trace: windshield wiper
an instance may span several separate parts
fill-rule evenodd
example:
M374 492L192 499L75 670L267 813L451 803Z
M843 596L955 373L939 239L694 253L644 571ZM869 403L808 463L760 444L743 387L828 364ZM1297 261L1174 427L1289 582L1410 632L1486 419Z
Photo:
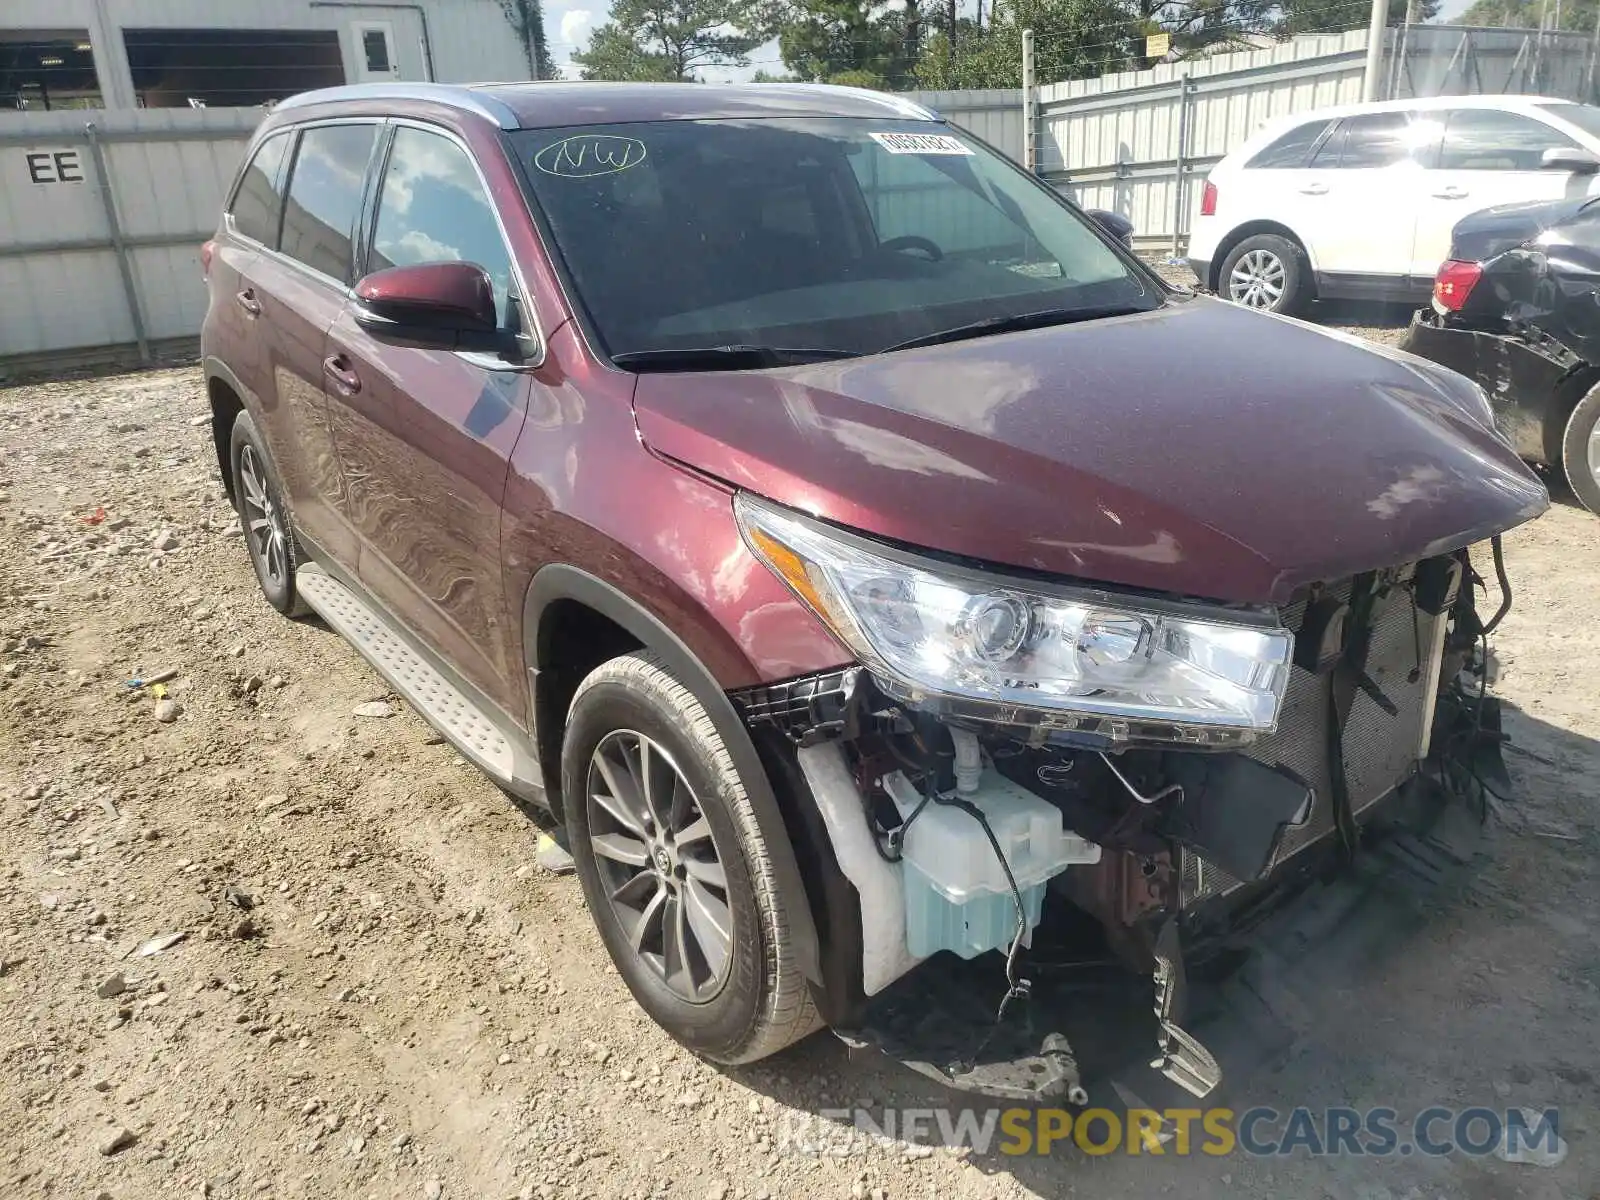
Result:
M752 369L817 362L856 356L854 352L835 349L778 347L755 345L726 345L702 347L657 349L622 352L611 356L614 365L639 371L708 370Z
M1047 309L1006 316L992 317L924 335L885 347L877 353L887 353L957 341L989 335L1079 322L1147 311L1145 306L1122 303L1105 305Z

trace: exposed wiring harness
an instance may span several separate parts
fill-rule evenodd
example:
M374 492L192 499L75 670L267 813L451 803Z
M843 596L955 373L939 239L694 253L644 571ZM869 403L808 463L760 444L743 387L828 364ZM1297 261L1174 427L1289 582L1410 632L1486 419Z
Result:
M1458 712L1456 724L1446 738L1441 754L1441 765L1458 773L1459 783L1452 783L1466 800L1476 799L1480 823L1486 821L1491 807L1490 796L1502 803L1512 803L1512 799L1492 785L1479 770L1474 758L1477 746L1489 733L1484 724L1485 709L1488 701L1487 628L1480 630L1475 640L1479 649L1480 675L1476 692L1472 693L1458 680L1452 684L1448 695Z
M923 777L920 801L898 826L886 833L879 828L869 812L868 819L874 847L886 862L897 863L902 861L905 838L912 825L932 802L964 811L979 823L1000 865L1010 891L1016 916L1016 928L1007 953L1005 971L1007 990L998 1007L996 1025L1004 1020L1008 1007L1014 1000L1025 999L1031 994L1031 981L1019 977L1018 970L1021 951L1028 932L1026 914L1020 890L1004 851L985 814L977 805L958 796L940 794L937 790L936 772L914 762L890 741L891 751L901 763ZM926 755L932 754L921 738L912 734L917 746Z
M972 802L961 798L934 794L937 803L963 810L979 822L993 850L1007 881L1015 909L1017 925L1006 959L1006 978L1008 989L998 1007L996 1018L997 1023L1003 1020L1012 1000L1029 998L1031 990L1031 981L1017 977L1017 968L1023 942L1027 935L1027 922L1020 890L1005 854L984 813Z
M1505 566L1502 537L1491 537L1492 558L1497 585L1501 594L1499 607L1487 622L1479 622L1468 606L1468 619L1477 627L1472 638L1477 650L1478 686L1475 695L1458 679L1453 682L1449 696L1458 707L1461 718L1448 737L1441 757L1446 768L1454 768L1465 776L1460 785L1462 797L1472 799L1475 785L1480 822L1487 821L1492 799L1511 804L1511 798L1493 786L1482 774L1475 759L1477 747L1489 733L1485 728L1485 713L1488 697L1490 663L1488 637L1508 614L1513 602L1513 593ZM1488 590L1482 576L1473 571L1473 582ZM1505 734L1499 733L1499 741L1505 741Z
M1502 595L1501 604L1493 617L1481 627L1481 632L1484 637L1493 632L1511 608L1513 595L1504 562L1502 538L1498 534L1491 539L1492 556L1498 585Z

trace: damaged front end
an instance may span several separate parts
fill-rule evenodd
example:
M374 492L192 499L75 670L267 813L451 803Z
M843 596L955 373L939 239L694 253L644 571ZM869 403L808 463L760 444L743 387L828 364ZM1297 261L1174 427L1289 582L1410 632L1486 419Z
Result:
M969 577L953 566L932 582L903 582L925 559L884 572L880 550L832 540L824 550L779 511L746 504L741 516L749 545L859 652L863 666L735 693L747 723L811 801L826 845L816 871L848 880L852 902L833 906L826 1017L847 1043L875 1046L942 1082L998 1098L1086 1104L1088 1080L1135 1054L1184 1091L1203 1098L1220 1084L1222 1066L1185 1024L1189 975L1231 970L1251 929L1313 879L1356 861L1405 797L1475 797L1505 788L1497 705L1488 695L1487 637L1511 603L1497 538L1492 561L1502 603L1484 620L1475 601L1487 589L1464 549L1306 589L1280 611L1234 609ZM942 603L962 645L946 645L929 630Z

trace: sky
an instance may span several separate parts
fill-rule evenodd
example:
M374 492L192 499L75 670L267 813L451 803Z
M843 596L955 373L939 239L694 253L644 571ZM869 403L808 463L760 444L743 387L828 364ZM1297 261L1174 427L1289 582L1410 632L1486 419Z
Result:
M608 0L547 0L545 8L546 27L553 57L565 76L576 79L579 70L571 61L571 55L585 47L594 28L605 23L609 7ZM759 68L774 74L782 74L783 68L775 41L759 48L752 53L750 67L745 69L709 69L699 72L706 80L720 82L748 79ZM1448 21L1466 10L1474 0L1443 0L1438 20Z

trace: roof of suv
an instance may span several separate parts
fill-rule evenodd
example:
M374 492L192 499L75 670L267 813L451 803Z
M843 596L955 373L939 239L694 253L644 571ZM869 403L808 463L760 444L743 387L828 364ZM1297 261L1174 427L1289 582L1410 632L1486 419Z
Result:
M1582 107L1574 102L1553 97L1514 95L1472 95L1468 96L1443 96L1337 105L1279 115L1267 119L1255 127L1249 138L1229 152L1215 170L1250 169L1247 164L1257 152L1290 129L1315 122L1373 113L1402 112L1428 113L1451 109L1485 109L1541 115L1536 109L1555 110L1561 107ZM1547 115L1560 116L1558 111L1550 111Z
M1371 113L1398 112L1425 112L1452 109L1474 108L1524 112L1540 107L1571 105L1575 102L1552 97L1516 95L1459 95L1344 104L1288 114L1274 118L1266 124L1280 126L1291 123Z
M430 103L475 112L506 130L658 120L816 116L913 120L939 120L933 112L902 97L858 88L804 84L627 83L552 81L545 82L450 85L419 83L358 84L300 93L280 103L274 111L377 100Z

